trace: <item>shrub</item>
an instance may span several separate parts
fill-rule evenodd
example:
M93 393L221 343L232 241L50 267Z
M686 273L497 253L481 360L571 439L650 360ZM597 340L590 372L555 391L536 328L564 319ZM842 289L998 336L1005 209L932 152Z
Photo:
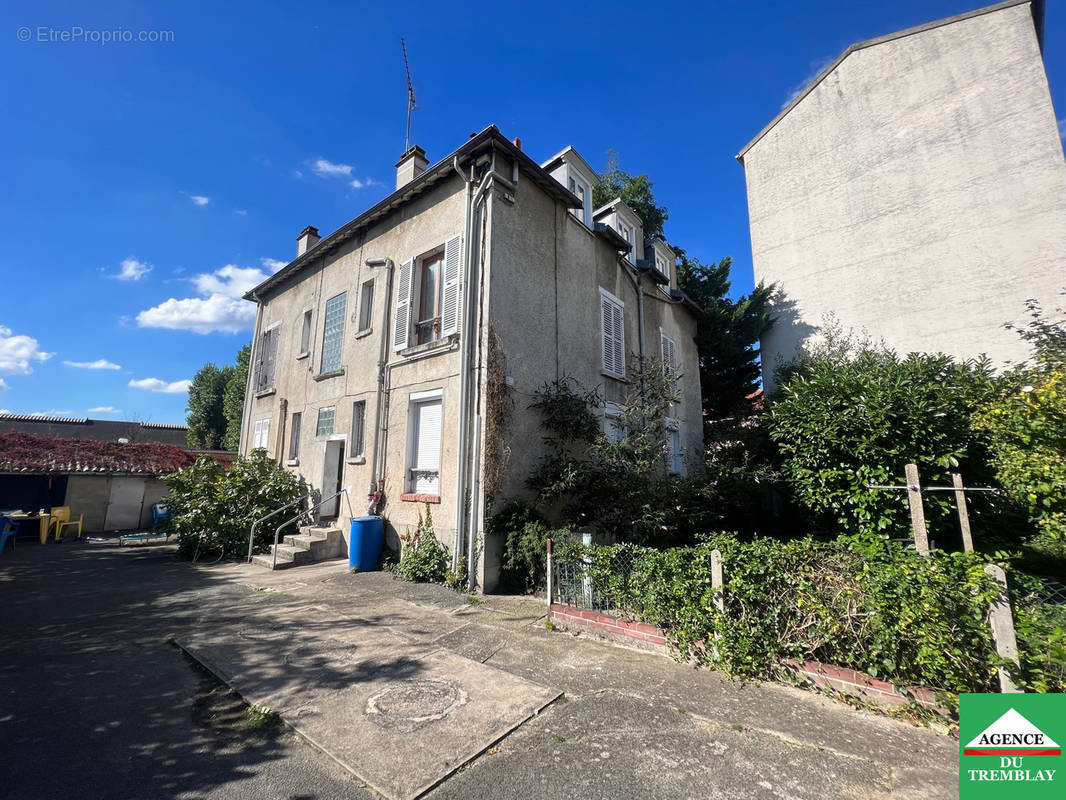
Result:
M888 548L880 541L855 536L828 542L807 538L788 541L761 538L745 543L733 535L721 534L706 538L693 547L656 550L629 545L583 548L569 544L559 558L588 558L596 593L615 607L664 629L682 657L705 662L742 677L774 677L785 658L808 659L854 668L902 684L918 684L952 692L990 690L995 676L994 648L985 618L995 588L983 571L984 559L974 554L934 552L928 559L909 548ZM716 611L711 583L711 551L716 548L723 552L725 613Z
M1011 594L1021 665L1021 673L1015 682L1027 691L1060 693L1066 691L1066 596L1055 596L1054 585L1043 579L1021 573L1013 573L1010 580Z
M829 342L790 367L782 376L781 392L773 399L769 414L770 433L781 452L783 474L800 502L820 517L822 524L841 533L872 532L900 533L909 529L907 503L903 493L868 489L869 485L901 484L905 463L917 463L923 484L951 485L950 472L962 472L971 485L987 482L991 477L985 445L971 428L971 413L996 392L990 367L986 359L959 364L946 355L911 354L904 359L883 348L839 338L831 331ZM954 524L946 522L954 509L949 494L925 495L926 514L933 532L941 522L951 531Z
M571 536L572 531L566 528L556 529L541 521L532 520L526 522L522 527L508 533L503 560L501 580L508 588L530 594L544 587L546 582L546 551L548 538L563 542Z
M448 572L448 551L435 535L430 507L426 504L424 519L420 514L418 523L414 532L409 531L402 537L403 545L400 562L396 571L405 579L412 582L443 583Z
M236 459L228 470L210 456L202 456L191 466L164 478L169 490L166 501L171 515L169 522L171 532L178 536L179 555L195 560L203 555L214 558L242 556L246 553L251 526L255 520L306 495L308 489L302 478L282 469L262 451L256 450L250 456ZM258 530L254 547L261 549L272 543L274 530L285 517L280 514L273 528L268 524ZM296 515L303 506L293 506L291 517Z

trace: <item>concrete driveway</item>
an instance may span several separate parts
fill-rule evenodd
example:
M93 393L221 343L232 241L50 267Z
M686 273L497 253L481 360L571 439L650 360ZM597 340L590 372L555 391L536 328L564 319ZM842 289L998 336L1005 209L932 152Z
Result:
M720 675L544 628L540 602L490 597L477 604L443 587L410 585L381 573L350 575L342 561L274 573L240 564L198 568L175 560L167 548L69 542L0 555L0 740L6 744L1 795L41 798L364 798L412 796L427 789L432 798L628 797L757 798L948 798L957 796L957 744L945 737L780 685L734 685ZM186 647L254 700L262 699L318 747L243 706L173 642Z

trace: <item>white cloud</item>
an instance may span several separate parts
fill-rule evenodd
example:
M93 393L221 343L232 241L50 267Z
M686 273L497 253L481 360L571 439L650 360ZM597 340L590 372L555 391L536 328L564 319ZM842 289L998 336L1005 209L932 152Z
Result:
M47 411L35 411L30 413L29 416L46 417L69 417L74 413L70 410L63 410L51 409Z
M190 195L190 200L197 206L203 207L210 203L210 198L206 196Z
M241 216L247 216L249 212L245 209L236 209L234 213Z
M187 330L202 334L216 332L235 333L252 327L255 317L255 306L241 299L244 294L270 276L259 268L243 267L230 264L210 273L201 273L189 279L201 296L181 299L171 298L158 305L140 312L137 316L137 325L144 327Z
M12 335L11 329L0 325L0 374L26 375L32 373L32 361L43 362L51 358L54 354L40 350L38 340L25 335Z
M118 280L127 281L138 281L153 270L153 266L132 257L123 260L120 265L120 271L116 274L109 276Z
M260 259L262 265L269 270L271 274L275 273L287 265L288 262L271 258L264 257Z
M0 409L0 414L11 414L14 412L12 412L8 409Z
M355 189L359 189L374 186L379 186L383 185L381 182L371 178L359 179L357 178L350 181L349 186Z
M81 369L98 370L120 370L121 366L105 359L98 359L94 361L88 362L62 361L64 365Z
M89 408L88 411L90 413L108 413L112 414L116 413L120 413L120 409L112 406L96 406L98 407Z
M9 387L3 379L0 379L0 391L7 390ZM0 412L1 413L11 413L5 410L4 410Z
M130 380L128 386L153 392L169 394L178 394L187 393L191 385L192 380L181 380L172 382L168 382L157 378L146 378L138 380Z
M1059 133L1060 137L1066 140L1066 117L1057 120L1058 128Z
M809 62L809 70L808 75L791 89L788 96L781 106L782 110L788 106L835 58L830 56L818 60Z
M325 178L338 177L350 177L353 169L351 165L331 162L324 158L317 158L311 165L312 170L315 174Z

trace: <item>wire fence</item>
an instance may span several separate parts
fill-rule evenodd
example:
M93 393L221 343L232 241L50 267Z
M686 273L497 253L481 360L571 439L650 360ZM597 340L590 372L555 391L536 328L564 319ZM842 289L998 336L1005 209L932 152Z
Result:
M580 560L555 559L553 563L552 573L553 601L579 609L612 612L621 611L611 597L590 573L588 563ZM635 554L625 549L620 549L612 561L612 576L627 585L630 579L635 562Z

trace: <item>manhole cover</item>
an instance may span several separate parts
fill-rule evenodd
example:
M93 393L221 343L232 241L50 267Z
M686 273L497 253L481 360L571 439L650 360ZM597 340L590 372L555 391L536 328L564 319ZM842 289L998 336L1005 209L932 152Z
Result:
M411 732L442 719L467 702L467 694L457 682L443 679L414 679L393 684L369 698L367 703L366 714L371 721L386 729L404 733Z

